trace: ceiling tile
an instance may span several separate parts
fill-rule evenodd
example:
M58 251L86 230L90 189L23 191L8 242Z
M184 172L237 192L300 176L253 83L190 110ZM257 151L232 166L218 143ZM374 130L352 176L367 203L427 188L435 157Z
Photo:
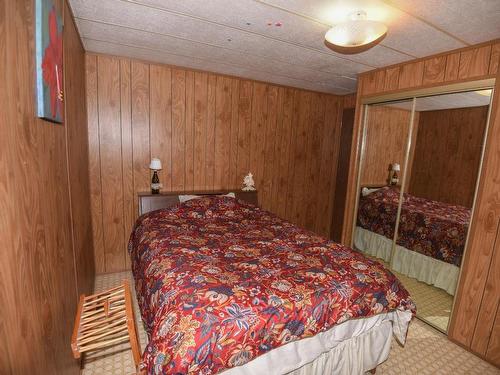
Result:
M246 0L232 1L229 10L227 0L213 0L202 2L198 0L186 0L182 1L172 0L134 0L134 2L180 14L187 15L237 29L243 30L277 40L312 49L334 56L346 61L362 63L375 67L401 62L413 57L380 46L370 51L370 56L362 55L343 55L332 51L324 45L324 36L332 24L283 9L271 6L264 1ZM280 22L282 26L276 26L276 22ZM309 0L303 3L314 3Z
M281 76L291 78L299 77L303 80L321 84L330 83L348 89L353 89L355 85L355 79L337 76L327 72L323 72L279 61L275 61L246 53L216 47L200 43L182 40L170 37L136 30L132 30L121 27L88 21L79 19L77 25L81 34L86 39L111 42L111 43L151 50L151 53L164 52L182 56L203 59L207 61L223 63Z
M258 71L239 66L234 66L230 64L209 61L197 58L189 57L166 52L154 51L145 48L141 48L83 38L84 45L85 49L93 52L109 54L160 63L183 67L207 71L263 81L328 93L343 94L350 93L355 91L355 84L352 88L336 86L334 78L329 82L314 83L296 78L284 77L276 74Z
M367 18L384 22L388 27L387 37L382 41L381 45L415 57L421 57L452 49L459 48L466 45L422 21L380 0L319 0L315 1L263 0L267 4L288 10L323 22L332 25L349 19L349 14L358 10L363 10L367 12ZM375 47L372 51L381 48Z
M229 3L225 0L70 0L80 33L85 39L85 47L91 51L104 52L107 47L116 54L251 78L326 92L345 93L355 91L357 74L380 67L463 46L461 38L469 42L474 38L483 40L499 34L498 23L492 23L497 13L500 0L476 0L479 5L475 10L465 1L409 0L234 0ZM389 26L389 32L382 44L363 53L352 55L337 54L324 46L324 35L331 25L346 19L348 13L360 9L366 10L369 17L383 21ZM469 14L475 16L470 30L462 30L470 19ZM489 26L478 35L481 23ZM483 14L485 22L475 21ZM457 9L449 10L458 3ZM450 31L459 37L454 38Z
M392 4L412 14L422 18L434 25L463 40L468 43L473 44L491 40L500 37L500 0L456 0L452 1L434 0L387 0Z

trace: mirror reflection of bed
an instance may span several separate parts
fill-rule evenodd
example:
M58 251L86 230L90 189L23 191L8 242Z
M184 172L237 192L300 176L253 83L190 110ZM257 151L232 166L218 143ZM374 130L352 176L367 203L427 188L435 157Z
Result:
M443 331L447 330L467 237L477 186L484 141L486 137L491 90L481 90L414 98L402 101L367 105L363 134L363 144L358 182L359 192L353 237L355 248L385 263L400 279L416 301L418 317Z

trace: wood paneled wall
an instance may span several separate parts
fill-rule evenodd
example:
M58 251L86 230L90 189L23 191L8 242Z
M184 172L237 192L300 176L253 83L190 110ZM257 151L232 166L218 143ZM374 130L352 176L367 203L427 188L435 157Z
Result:
M64 38L66 120L64 125L58 125L36 118L34 87L34 0L0 1L0 70L2 85L0 92L0 104L2 111L0 118L0 239L1 243L0 282L0 374L79 374L79 363L73 359L69 344L77 301L77 289L86 292L93 279L93 268L91 264L92 243L89 239L89 211L85 204L89 190L85 188L87 161L85 146L85 124L86 120L83 66L84 54L66 2L54 1L65 18ZM86 263L79 271L77 284L74 268Z
M356 187L356 181L360 158L361 120L362 101L368 97L389 94L403 93L409 90L419 89L495 77L499 66L500 54L500 40L494 40L489 42L438 54L370 71L359 75L356 105L356 113L354 134L352 142L347 195L342 238L342 243L351 245L355 202L357 196Z
M73 247L75 259L75 268L77 284L78 294L93 292L95 270L93 249L92 224L90 212L90 188L88 154L87 114L85 96L85 54L69 5L65 2L64 22L65 20L64 43L65 102L65 125L68 165L68 177L70 193Z
M410 128L411 112L406 110L384 106L373 106L369 108L365 145L365 152L361 172L360 185L384 185L388 183L390 165L394 163L399 163L401 167L400 177L402 177L404 172L404 163Z
M343 97L334 96L231 77L102 55L87 55L87 93L89 128L91 198L96 268L99 273L128 269L129 259L126 248L131 229L137 216L137 193L149 190L151 176L148 167L151 156L161 158L163 167L159 177L165 191L227 189L241 188L243 176L250 171L254 174L261 206L295 223L325 235L329 235L338 149Z
M358 89L362 87L361 96L367 96L378 94L401 91L414 88L427 87L495 76L497 71L500 57L500 44L499 40L461 49L382 68L361 74L359 78L363 85L358 85Z
M464 256L461 275L449 329L449 336L455 341L468 348L500 367L499 343L500 321L498 313L500 306L500 274L498 270L500 253L500 199L499 195L500 187L500 124L500 69L496 76L496 82L487 141L485 147L485 153L471 229L469 233L468 245Z
M470 235L461 270L461 275L449 329L449 338L498 365L498 338L491 336L499 332L497 325L499 321L497 313L500 302L500 287L497 270L491 267L499 264L496 260L499 237L497 231L500 221L500 200L498 196L500 189L500 170L498 166L500 162L500 76L499 72L500 40L489 42L400 64L379 69L359 75L355 125L350 162L347 199L344 220L342 243L351 244L355 201L357 195L356 186L356 179L359 163L361 131L361 117L362 102L369 97L392 93L396 94L407 90L426 89L445 84L453 84L489 78L496 78L496 84L489 133L485 148L485 157Z
M464 108L420 112L412 172L409 181L409 192L416 196L448 203L472 207L479 168L483 138L488 116L488 106Z

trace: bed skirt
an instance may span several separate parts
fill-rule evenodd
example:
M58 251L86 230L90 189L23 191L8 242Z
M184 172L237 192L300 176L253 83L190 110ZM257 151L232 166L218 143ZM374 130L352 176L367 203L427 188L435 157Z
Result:
M393 311L367 318L353 319L337 325L326 331L311 337L290 343L272 350L243 365L224 371L224 375L282 374L295 375L318 375L322 374L361 375L376 367L387 359L389 355L393 335L400 343L404 344L409 323L412 317L411 311Z
M459 267L407 249L402 246L396 245L392 266L395 271L444 290L454 296L460 271ZM372 256L382 259L389 263L392 245L392 241L384 236L357 226L355 230L354 241L354 246L359 250Z

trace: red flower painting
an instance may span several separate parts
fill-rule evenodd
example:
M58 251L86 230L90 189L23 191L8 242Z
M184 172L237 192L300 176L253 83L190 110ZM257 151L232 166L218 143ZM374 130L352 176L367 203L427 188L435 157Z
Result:
M62 18L58 10L55 6L53 0L36 0L36 19L35 23L36 31L36 70L37 92L37 112L39 117L54 122L59 123L63 122L64 109L63 104L63 42L62 38L63 28Z
M50 101L51 116L56 117L58 112L62 114L62 91L61 87L62 77L62 34L58 32L57 17L55 7L53 7L49 14L48 22L49 30L49 43L44 52L44 55L42 63L43 77L45 84L49 87Z

